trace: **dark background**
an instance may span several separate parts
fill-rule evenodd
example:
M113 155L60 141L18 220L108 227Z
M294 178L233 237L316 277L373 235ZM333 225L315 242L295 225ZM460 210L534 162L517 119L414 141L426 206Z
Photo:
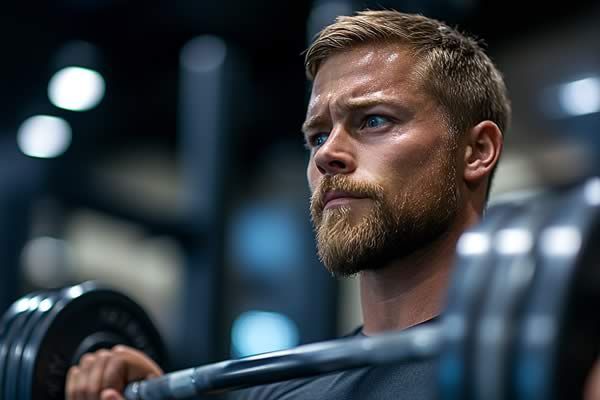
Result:
M202 34L219 35L240 49L248 66L248 79L252 82L255 101L246 104L252 117L246 124L240 139L244 148L243 157L259 155L265 142L281 141L283 135L294 137L303 118L306 93L301 53L307 46L307 20L312 4L306 1L187 1L66 0L41 2L23 1L4 6L0 19L3 59L0 68L3 80L1 99L4 130L9 131L20 123L24 110L43 95L43 90L53 71L49 61L64 42L75 39L88 41L96 45L102 53L103 71L111 82L103 106L109 118L94 126L85 126L89 136L97 137L91 144L96 155L114 151L130 140L139 145L141 141L154 141L174 149L177 141L176 113L177 107L178 54L185 41ZM597 1L543 2L456 0L355 2L357 8L393 7L405 11L420 12L443 20L485 40L492 55L501 49L538 33L555 30L597 9Z

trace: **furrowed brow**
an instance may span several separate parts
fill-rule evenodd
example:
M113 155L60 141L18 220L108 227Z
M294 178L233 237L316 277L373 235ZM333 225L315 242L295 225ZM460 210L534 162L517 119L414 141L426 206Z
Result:
M311 117L304 122L301 129L304 134L305 135L306 135L310 132L320 129L327 125L328 119L322 116L317 115L312 117Z
M379 96L375 97L363 98L358 98L348 99L343 106L345 110L361 110L370 108L375 107L381 105L386 106L390 106L403 112L409 112L410 110L408 106L404 102L400 100L396 97L386 96Z
M403 101L394 96L375 96L371 97L353 98L345 100L339 107L346 112L359 111L379 106L387 106L397 110L404 115L409 115L413 113L412 109ZM307 119L302 126L302 132L306 135L310 132L312 132L323 129L330 123L329 118L325 116L317 114Z

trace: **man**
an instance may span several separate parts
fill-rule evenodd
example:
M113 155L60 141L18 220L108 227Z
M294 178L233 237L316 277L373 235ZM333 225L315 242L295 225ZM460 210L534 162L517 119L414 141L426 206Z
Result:
M407 329L435 318L442 311L456 243L461 233L480 219L486 201L491 179L502 149L503 138L510 116L510 107L501 75L476 42L440 22L421 16L388 11L365 11L351 17L342 17L322 31L306 53L306 70L314 84L303 129L310 154L307 175L312 194L311 213L316 233L318 252L323 263L334 276L359 274L364 325L358 334L370 335L389 330ZM240 397L256 400L269 399L431 399L435 391L435 364L427 361L382 368L368 368L308 379L295 380L241 392ZM84 356L79 366L70 369L67 385L68 399L120 399L118 392L128 382L162 374L161 370L150 360L132 349L119 347Z

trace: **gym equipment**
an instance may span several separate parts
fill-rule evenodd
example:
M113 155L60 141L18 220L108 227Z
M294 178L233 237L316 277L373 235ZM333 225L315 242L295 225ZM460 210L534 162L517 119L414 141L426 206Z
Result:
M155 360L160 365L166 365L165 349L159 334L152 322L140 306L124 295L93 282L87 282L57 291L39 292L24 297L16 302L4 315L0 329L0 397L8 399L65 399L65 377L70 366L77 364L83 354L119 344L123 344L139 349Z

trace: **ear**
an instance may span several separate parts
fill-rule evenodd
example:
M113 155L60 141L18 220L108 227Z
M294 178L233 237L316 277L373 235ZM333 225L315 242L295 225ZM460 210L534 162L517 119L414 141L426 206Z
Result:
M499 159L503 145L503 138L502 133L497 125L491 121L487 120L481 122L472 128L467 135L467 140L464 157L465 162L464 179L469 186L478 185L490 176Z

